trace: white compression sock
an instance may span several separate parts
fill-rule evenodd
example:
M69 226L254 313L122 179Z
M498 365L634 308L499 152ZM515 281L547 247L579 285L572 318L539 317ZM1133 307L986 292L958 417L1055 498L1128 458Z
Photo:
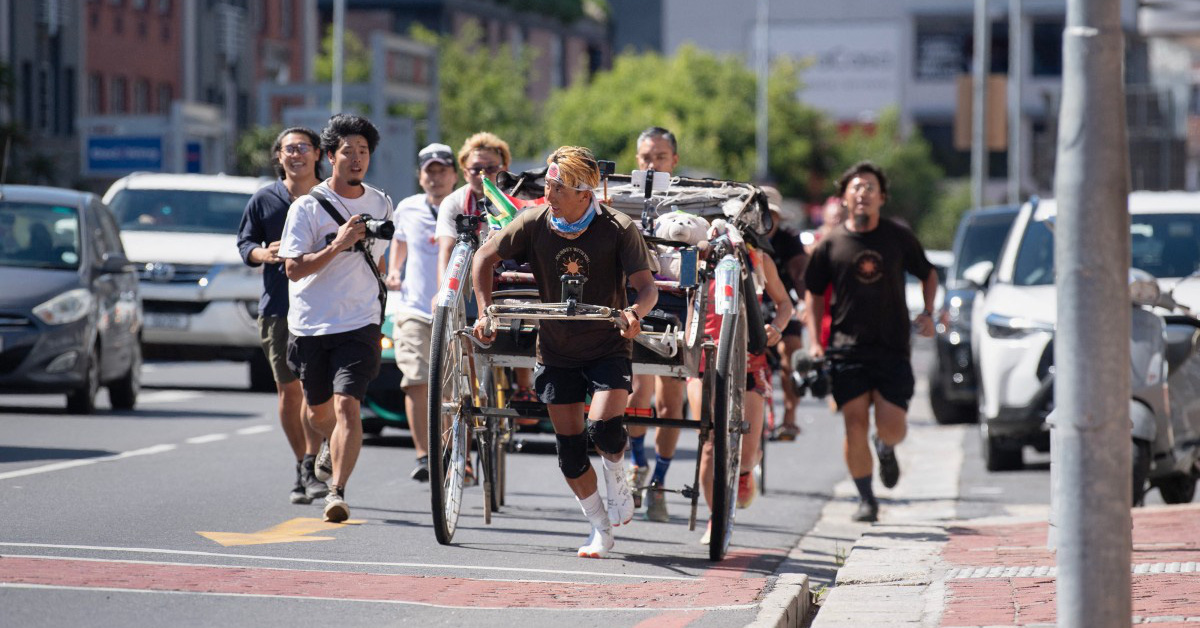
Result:
M624 460L610 461L607 457L601 456L604 473L608 503L607 508L610 522L614 527L627 524L632 520L634 508L633 499L625 469Z
M587 543L578 549L578 556L590 558L602 558L611 550L615 543L609 518L603 501L597 492L585 498L577 498L583 512L592 526L592 531Z

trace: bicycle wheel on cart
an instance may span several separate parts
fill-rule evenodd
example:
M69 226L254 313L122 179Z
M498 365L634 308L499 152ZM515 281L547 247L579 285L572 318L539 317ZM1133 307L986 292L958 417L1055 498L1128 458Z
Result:
M471 421L467 412L471 405L471 391L462 339L456 333L465 327L465 318L460 301L436 308L433 321L428 398L431 505L435 533L439 544L450 544L455 531L463 498L465 472L469 454L468 443L471 437Z
M735 515L741 454L741 441L743 429L743 399L746 383L747 333L746 308L743 300L739 299L736 313L723 317L716 358L713 422L714 466L711 525L709 548L710 560L722 560L728 550Z

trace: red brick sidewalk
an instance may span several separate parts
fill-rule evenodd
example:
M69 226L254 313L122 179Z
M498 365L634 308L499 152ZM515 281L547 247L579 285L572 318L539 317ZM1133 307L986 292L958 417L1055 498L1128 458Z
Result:
M962 525L946 529L949 539L941 551L942 563L948 568L945 605L940 623L944 626L980 626L987 625L1024 626L1034 624L1053 625L1055 621L1055 556L1046 549L1047 523L1008 525ZM1133 611L1135 623L1152 623L1157 628L1166 626L1197 627L1200 617L1200 504L1138 509L1133 512Z

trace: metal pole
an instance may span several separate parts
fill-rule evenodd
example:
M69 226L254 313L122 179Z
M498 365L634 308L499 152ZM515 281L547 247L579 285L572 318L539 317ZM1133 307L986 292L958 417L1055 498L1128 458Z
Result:
M1008 145L1008 203L1018 205L1021 201L1021 191L1023 175L1022 150L1022 86L1024 70L1023 63L1024 30L1022 4L1023 0L1009 0L1009 48L1008 87L1007 91L1009 136Z
M346 0L334 0L334 13L333 32L334 38L332 54L333 58L332 79L331 113L335 115L342 112L343 108L344 36Z
M1131 246L1127 205L1129 164L1123 80L1124 39L1120 21L1121 0L1068 0L1064 35L1062 103L1059 116L1058 161L1054 184L1059 209L1055 237L1058 324L1055 339L1055 393L1059 480L1056 495L1061 526L1057 541L1057 625L1064 628L1131 625L1131 466L1129 338L1131 322L1127 277Z
M985 135L987 75L989 71L990 27L987 11L987 0L975 0L974 17L974 38L972 71L973 85L972 113L971 172L971 189L972 207L978 208L984 204L984 187L987 176L987 160L988 154Z
M768 84L769 66L768 62L769 42L768 24L769 0L758 0L756 28L756 63L757 85L756 118L756 176L759 181L765 181L768 177Z

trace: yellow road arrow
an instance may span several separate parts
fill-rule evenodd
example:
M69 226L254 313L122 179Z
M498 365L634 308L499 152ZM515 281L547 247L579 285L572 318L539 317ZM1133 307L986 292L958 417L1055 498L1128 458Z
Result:
M362 524L365 520L348 520L342 523L332 523L314 518L295 518L277 525L254 533L217 532L198 531L197 533L226 547L246 545L334 540L334 537L322 536L307 536L314 533L327 531L339 528L345 525Z

